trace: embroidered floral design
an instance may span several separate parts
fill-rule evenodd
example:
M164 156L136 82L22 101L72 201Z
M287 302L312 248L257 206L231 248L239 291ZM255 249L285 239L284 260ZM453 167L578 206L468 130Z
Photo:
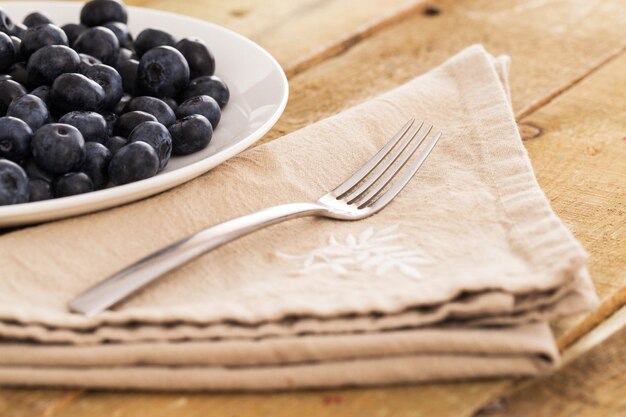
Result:
M313 250L307 254L301 255L291 255L279 252L278 257L300 263L302 265L293 272L297 275L303 275L320 270L330 270L340 276L344 276L352 272L368 272L380 276L388 272L396 270L407 276L416 279L423 278L417 267L432 263L422 252L408 249L401 245L393 243L403 236L396 232L400 225L395 225L376 231L371 227L366 229L357 236L348 233L344 242L338 241L333 234L329 238L328 245Z

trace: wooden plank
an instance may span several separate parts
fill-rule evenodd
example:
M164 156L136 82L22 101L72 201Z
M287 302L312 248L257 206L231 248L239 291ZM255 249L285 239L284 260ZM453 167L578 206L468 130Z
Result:
M289 74L301 71L348 48L351 44L368 36L406 17L421 7L422 0L343 0L339 1L317 0L284 1L232 0L227 2L218 0L128 0L126 4L161 9L215 22L244 34L260 44L273 54Z
M273 137L303 126L407 80L431 67L467 44L482 41L493 52L509 51L518 64L513 66L512 87L516 110L521 111L551 95L557 89L562 89L624 46L624 11L619 1L605 2L590 10L579 11L584 5L579 2L501 2L482 0L470 0L465 2L445 1L434 3L441 13L415 16L384 31L349 50L341 56L309 70L291 79L292 99L286 115L272 133ZM507 387L507 383L484 383L434 384L400 388L348 391L358 403L368 404L369 409L358 409L361 414L369 415L371 410L391 414L434 415L431 407L438 406L437 415L469 415L489 398ZM291 415L309 401L323 402L324 395L335 395L335 391L266 395L225 396L205 395L193 396L193 406L178 415L210 413L228 406L224 401L229 401L251 410L257 409L257 414L274 411L274 405L286 400L283 413ZM114 410L122 415L132 413L126 407L156 414L170 401L178 400L181 395L126 395L99 393L83 397L54 415L110 415ZM552 16L560 16L572 33L564 42L562 33L554 34ZM336 415L354 414L354 408L333 410ZM327 413L314 408L310 415Z

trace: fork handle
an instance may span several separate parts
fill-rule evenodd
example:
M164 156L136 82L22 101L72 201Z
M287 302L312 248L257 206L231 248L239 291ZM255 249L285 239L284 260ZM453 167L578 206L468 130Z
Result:
M261 210L257 212L232 219L203 230L168 246L147 256L112 276L91 287L69 303L69 307L71 311L91 316L103 311L116 304L166 273L200 255L238 238L258 230L277 223L295 218L326 213L327 209L322 205L311 203L296 203L275 206Z

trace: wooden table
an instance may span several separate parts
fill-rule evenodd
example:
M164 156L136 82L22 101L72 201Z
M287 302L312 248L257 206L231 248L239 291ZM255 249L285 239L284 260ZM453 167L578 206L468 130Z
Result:
M535 379L426 384L396 387L259 394L117 393L113 392L0 389L0 416L58 417L161 416L389 416L611 416L626 415L626 332L620 331L626 321L626 310L621 309L626 302L626 0L429 0L298 0L132 0L131 4L168 10L206 19L234 29L260 43L275 55L289 74L291 97L284 116L264 140L270 140L342 110L415 77L471 43L483 43L493 54L510 54L513 59L511 85L515 113L538 179L554 208L590 253L590 269L602 303L594 312L554 324L566 363L551 376Z

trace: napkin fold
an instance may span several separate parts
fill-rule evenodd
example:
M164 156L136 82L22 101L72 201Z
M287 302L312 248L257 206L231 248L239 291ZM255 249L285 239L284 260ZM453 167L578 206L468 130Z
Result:
M586 253L551 209L538 185L515 124L508 89L508 57L493 58L480 46L471 46L433 70L396 89L353 108L235 157L207 174L173 190L139 202L98 213L21 230L0 237L0 384L12 385L79 386L97 388L252 390L380 384L416 381L537 374L555 367L559 356L547 321L555 317L592 308L597 301L586 267ZM66 303L86 288L161 247L218 222L275 204L315 200L358 169L412 116L425 121L443 132L442 139L414 179L383 212L359 222L344 222L310 218L291 221L255 233L209 253L172 272L115 309L90 318L68 312Z

